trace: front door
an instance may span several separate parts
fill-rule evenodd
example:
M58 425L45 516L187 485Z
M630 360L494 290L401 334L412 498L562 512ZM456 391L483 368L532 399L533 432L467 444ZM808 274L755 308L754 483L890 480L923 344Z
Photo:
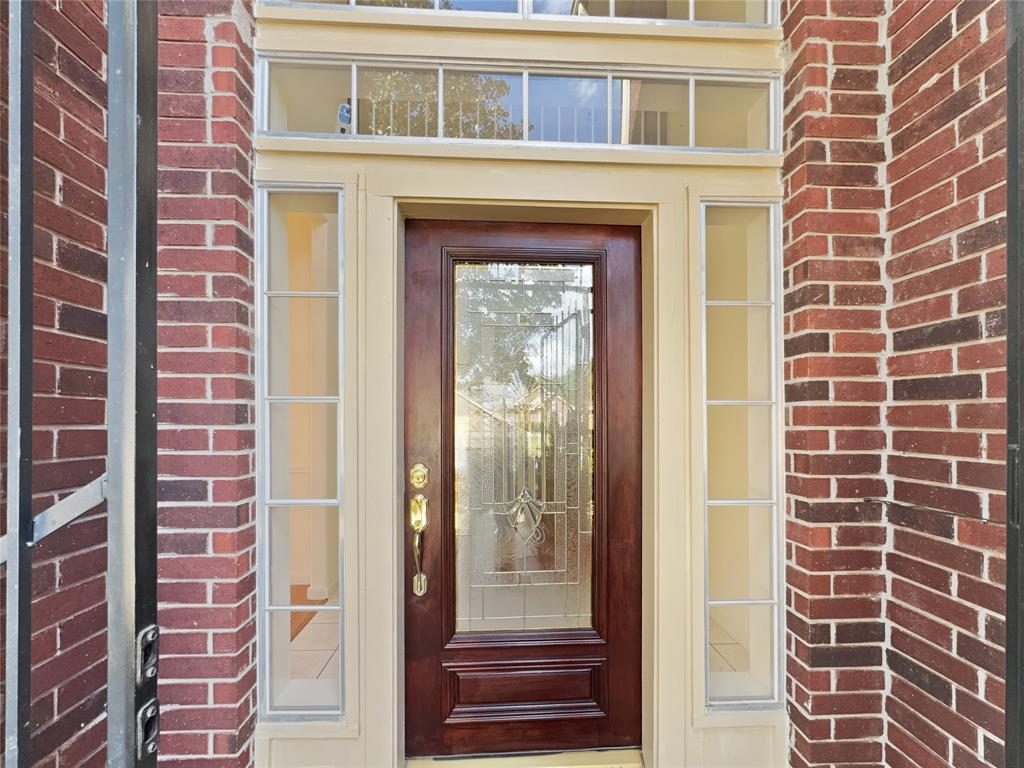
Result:
M640 233L637 227L449 222L419 220L407 224L405 288L405 526L406 753L413 756L639 746L641 723L641 383Z

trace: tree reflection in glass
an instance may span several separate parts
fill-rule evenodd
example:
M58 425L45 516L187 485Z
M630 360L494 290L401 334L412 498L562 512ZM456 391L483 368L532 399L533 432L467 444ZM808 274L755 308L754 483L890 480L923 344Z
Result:
M457 265L455 272L454 298L455 318L455 510L457 581L457 627L460 631L590 626L592 551L594 417L593 266L578 264L544 264L489 263Z
M363 135L424 137L437 135L438 76L436 70L359 67L357 75L358 123L358 133Z
M444 136L452 138L465 138L503 140L521 140L523 136L523 124L522 75L451 70L446 69L444 76Z

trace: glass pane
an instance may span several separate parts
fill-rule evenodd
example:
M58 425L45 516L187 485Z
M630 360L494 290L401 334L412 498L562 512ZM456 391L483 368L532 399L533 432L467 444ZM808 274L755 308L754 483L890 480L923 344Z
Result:
M319 65L280 63L271 63L269 67L268 130L313 133L351 134L351 67L343 65L326 66Z
M709 607L709 669L708 690L710 700L721 702L732 700L771 699L774 694L774 607L769 605L729 605Z
M713 405L708 407L707 439L708 443L708 497L712 499L767 499L772 497L772 459L774 451L772 423L772 406Z
M771 506L710 506L708 511L708 593L711 600L766 600L773 598L773 547L775 539Z
M443 10L455 10L479 12L489 12L512 13L518 12L518 0L440 0L440 8Z
M716 206L705 209L705 234L707 297L708 301L766 301L770 299L770 255L772 242L768 207L727 206Z
M591 265L490 263L457 265L455 272L455 444L456 616L458 631L591 627L591 607L594 421L593 270Z
M689 19L689 0L615 0L615 16L623 18L636 18L685 20Z
M421 8L432 9L434 6L433 0L356 0L357 5L382 7L397 8Z
M714 21L753 24L767 24L767 0L695 0L695 20L702 21Z
M323 609L316 611L273 611L269 613L270 669L271 706L278 709L320 709L339 710L341 705L341 683L340 614L338 610Z
M334 499L337 495L338 454L337 435L337 406L333 403L270 403L269 441L270 495L272 499Z
M533 13L542 15L549 14L605 17L609 16L610 0L533 0Z
M446 69L444 75L444 132L446 137L461 138L511 140L521 140L523 136L523 95L522 74L453 71Z
M337 193L308 193L274 192L269 195L268 289L272 291L334 291L338 290L339 262L338 199Z
M269 552L270 604L277 606L302 606L339 605L339 595L341 532L338 507L304 506L289 507L274 507L269 510ZM311 619L312 613L300 612L291 614L300 621L304 616Z
M546 75L530 75L529 80L529 140L534 141L606 143L608 139L607 79L595 77L570 77Z
M612 84L613 124L612 142L623 144L666 146L685 146L689 144L689 82L648 78L636 79L614 78ZM623 122L623 112L627 118Z
M437 136L438 75L436 70L416 69L376 68L359 66L357 74L358 132L363 135L423 137Z
M771 372L772 339L771 310L765 306L708 306L707 311L707 396L709 400L773 400Z
M717 148L740 148L769 149L769 85L765 83L709 82L698 81L696 85L695 102L695 136L697 146Z
M333 396L338 394L338 299L322 297L309 298L287 297L272 297L268 299L269 311L267 334L269 351L269 394L295 396Z

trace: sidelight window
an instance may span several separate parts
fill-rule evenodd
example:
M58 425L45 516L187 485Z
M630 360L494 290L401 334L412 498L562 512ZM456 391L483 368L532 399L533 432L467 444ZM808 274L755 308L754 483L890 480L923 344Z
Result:
M397 137L432 140L575 145L771 152L779 143L771 128L775 85L770 79L736 75L657 72L614 72L589 68L489 67L458 63L379 63L265 60L261 72L265 84L261 128L271 134L365 139Z
M779 577L778 558L779 482L778 447L779 423L778 373L775 362L779 335L777 299L773 262L777 209L768 205L715 204L702 206L703 230L706 476L705 537L705 647L707 703L712 706L773 702L778 698Z
M332 191L281 191L266 191L261 200L263 225L260 272L259 329L261 451L259 528L260 546L261 709L268 714L341 714L343 707L342 561L344 538L341 511L341 407L342 403L340 193Z

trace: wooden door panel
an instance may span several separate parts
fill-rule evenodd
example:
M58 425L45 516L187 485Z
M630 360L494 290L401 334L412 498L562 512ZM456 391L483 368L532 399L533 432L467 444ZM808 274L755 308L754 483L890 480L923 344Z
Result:
M423 534L422 565L429 586L422 596L413 595L414 555L407 510L402 510L406 541L406 753L413 756L630 746L640 742L640 586L641 360L639 230L631 227L413 221L406 228L405 414L406 468L422 462L431 471L425 488L407 487L406 504L415 492L429 498L429 525ZM456 332L464 348L484 350L483 338L529 338L536 321L543 342L557 333L576 344L543 344L510 354L508 360L553 358L534 389L524 385L511 411L475 402L461 390L456 403ZM499 554L491 588L463 591L469 617L456 622L457 587L456 474L462 471L462 522L479 517L478 531L493 525L495 540L482 542ZM462 446L461 470L456 471L456 433L462 428L463 442L488 434L495 468L478 475L498 503L482 503L464 463L475 448ZM523 604L535 599L542 611L489 619L469 600L491 601L502 616L501 599L518 600L521 592ZM460 327L454 293L457 279L471 297L479 273L492 302L478 311L467 303ZM561 618L545 611L563 595L576 595L576 609ZM553 295L575 314L555 303L519 308L514 298ZM496 284L493 274L535 274L536 282ZM577 285L559 299L559 285L574 275L592 275L592 283ZM575 474L575 495L568 495L566 467L573 461L591 474ZM568 347L589 349L588 364L565 359ZM572 535L591 557L568 561ZM578 424L592 401L588 438ZM503 375L502 345L498 344L494 366ZM583 501L590 494L590 527L585 524ZM503 578L525 586L506 594ZM465 315L481 316L480 326L465 326ZM518 629L493 629L506 621L523 622ZM549 578L556 591L533 588ZM592 578L584 580L583 561L590 561ZM518 563L504 576L507 556ZM578 485L593 474L584 494ZM477 433L465 426L475 418Z

